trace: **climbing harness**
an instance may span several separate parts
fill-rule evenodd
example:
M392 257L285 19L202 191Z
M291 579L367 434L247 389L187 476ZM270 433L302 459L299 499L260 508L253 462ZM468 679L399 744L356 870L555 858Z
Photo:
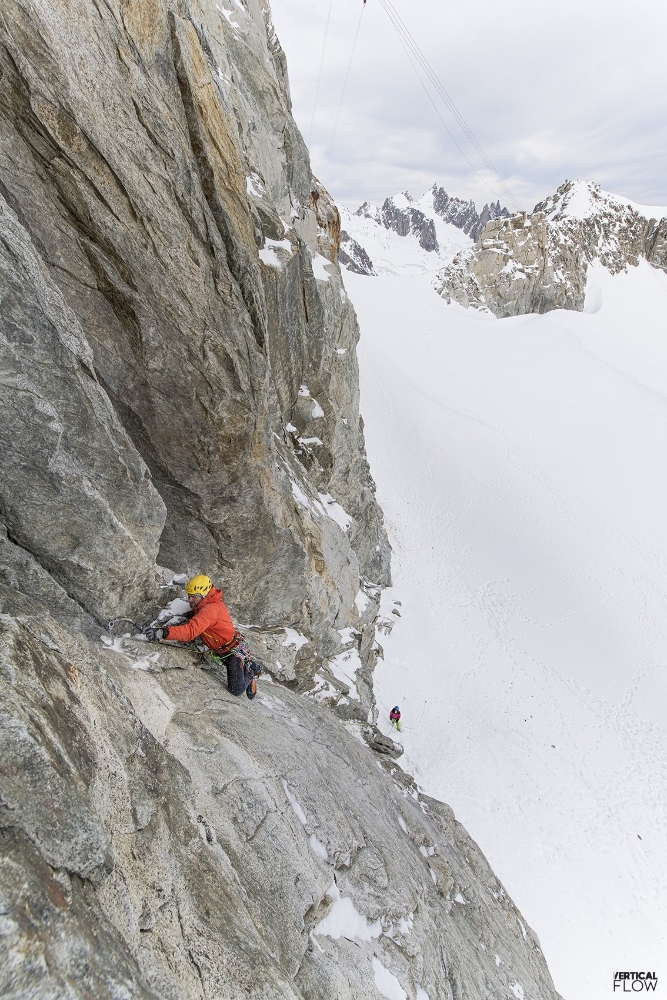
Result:
M252 658L246 643L245 636L236 630L231 640L222 646L210 651L210 655L215 662L223 663L229 656L234 655L239 657L242 661L244 669Z

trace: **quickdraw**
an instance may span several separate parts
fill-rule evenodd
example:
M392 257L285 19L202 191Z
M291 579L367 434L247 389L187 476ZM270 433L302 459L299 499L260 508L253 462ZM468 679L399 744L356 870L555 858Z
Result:
M230 655L239 656L242 660L244 668L252 657L248 648L245 644L245 637L242 633L235 631L234 635L229 642L214 650L211 650L209 654L215 662L223 663Z

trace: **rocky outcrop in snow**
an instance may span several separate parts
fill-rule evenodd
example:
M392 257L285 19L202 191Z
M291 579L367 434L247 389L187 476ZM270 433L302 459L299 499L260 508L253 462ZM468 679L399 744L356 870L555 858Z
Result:
M488 309L499 317L535 312L541 313L560 308L582 311L584 307L588 265L595 259L614 274L636 265L641 257L657 267L667 268L667 212L638 205L602 191L599 186L589 182L565 182L554 195L536 206L532 214L519 213L511 218L491 220L484 228L475 247L462 251L437 279L436 288L444 298L462 305Z
M338 260L340 264L348 270L356 273L368 275L375 275L373 264L368 254L363 247L344 230L341 233L341 239Z

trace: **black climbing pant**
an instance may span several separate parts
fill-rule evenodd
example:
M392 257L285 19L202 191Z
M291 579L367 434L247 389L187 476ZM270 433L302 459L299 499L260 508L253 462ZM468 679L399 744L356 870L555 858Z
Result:
M237 696L241 696L247 689L258 672L253 661L248 661L245 667L243 658L234 654L226 656L227 679L228 687L231 694Z

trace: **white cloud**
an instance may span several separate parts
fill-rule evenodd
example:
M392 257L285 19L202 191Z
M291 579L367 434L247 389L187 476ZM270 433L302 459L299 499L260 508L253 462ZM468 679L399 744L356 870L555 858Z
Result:
M663 96L667 87L667 63L660 50L667 23L665 8L651 0L639 0L631 8L617 0L603 4L592 0L564 0L561 4L538 5L530 0L513 0L505 4L482 0L452 6L437 0L424 0L418 5L392 1L480 142L521 204L528 208L567 178L590 178L641 203L667 203L667 181L663 168L667 146ZM437 179L452 194L474 198L479 205L502 194L485 186L488 176L448 114L442 115L482 177L473 173L437 119L378 0L368 0L331 157L327 154L362 0L335 0L310 146L314 170L337 199L353 207L407 188L418 196ZM273 0L274 21L288 60L295 116L308 141L329 0Z

